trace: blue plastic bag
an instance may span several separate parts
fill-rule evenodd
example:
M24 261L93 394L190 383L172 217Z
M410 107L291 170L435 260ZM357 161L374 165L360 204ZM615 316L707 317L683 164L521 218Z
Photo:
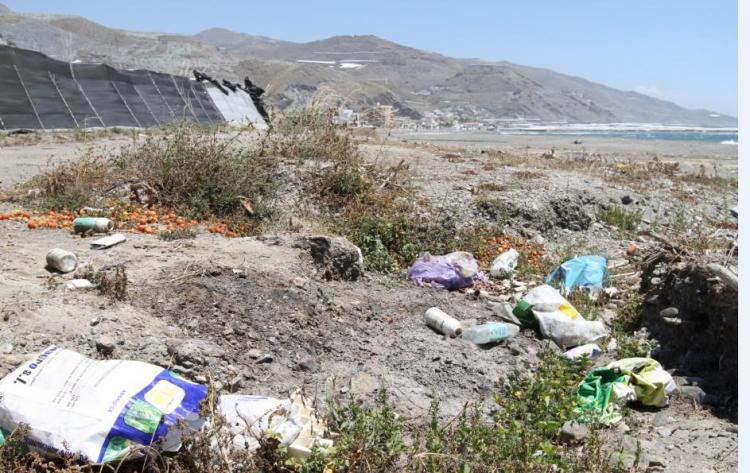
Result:
M581 256L568 260L559 266L546 277L545 283L550 285L557 280L561 280L566 291L572 290L578 287L595 288L602 289L607 267L607 259L601 256L589 255L587 256Z

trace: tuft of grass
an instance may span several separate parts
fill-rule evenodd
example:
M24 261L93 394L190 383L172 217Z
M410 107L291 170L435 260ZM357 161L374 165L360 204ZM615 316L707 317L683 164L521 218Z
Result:
M161 240L170 241L186 239L191 239L195 238L197 234L195 229L191 228L174 228L176 229L161 231L158 235Z
M621 206L613 206L608 208L601 208L597 210L596 215L599 220L625 231L632 231L636 229L642 218L643 214L642 210L628 210Z

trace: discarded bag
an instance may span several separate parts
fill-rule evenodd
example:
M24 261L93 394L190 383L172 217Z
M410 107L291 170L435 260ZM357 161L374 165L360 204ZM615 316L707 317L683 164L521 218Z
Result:
M491 276L497 278L505 278L510 277L515 270L518 262L519 254L515 249L512 248L497 256L492 263L490 271Z
M0 381L0 428L4 432L11 432L21 423L29 426L29 447L51 454L79 452L85 461L105 463L140 455L140 447L159 441L158 448L163 451L175 451L179 450L182 433L176 425L179 420L184 420L192 426L199 426L199 403L207 396L207 387L190 382L163 368L143 362L122 360L93 360L73 351L51 346L32 359L24 363Z
M538 324L542 336L551 339L559 346L564 349L598 341L607 336L608 332L602 321L586 321L575 308L554 288L545 284L532 289L518 303L512 312L523 322L529 325Z
M590 255L588 256L580 256L569 260L560 265L547 276L545 280L545 284L553 284L556 280L561 280L565 292L568 292L578 287L582 287L592 289L602 289L607 267L607 260L601 256Z
M126 241L125 235L118 233L101 238L91 242L92 249L105 249Z
M650 358L628 358L613 362L605 367L594 369L579 385L577 394L578 398L578 404L577 411L582 421L587 422L594 420L610 425L619 421L622 417L618 405L631 400L636 400L647 406L665 407L668 403L668 396L676 387L671 375L663 369L657 361Z
M598 357L601 353L601 348L596 344L590 343L570 349L564 353L565 357L572 360L577 359L585 355L590 359L594 359Z
M472 287L475 279L485 277L479 270L478 263L469 252L454 252L443 256L434 256L427 253L420 256L412 266L409 272L410 279L420 286L428 284L435 288L451 290Z
M295 393L289 399L283 400L263 396L243 395L220 395L218 407L226 422L224 430L229 432L232 438L232 448L253 451L260 447L258 440L261 436L273 435L278 438L281 446L288 447L290 455L302 458L308 457L315 446L324 449L332 445L332 441L323 437L324 427L309 405L299 393Z

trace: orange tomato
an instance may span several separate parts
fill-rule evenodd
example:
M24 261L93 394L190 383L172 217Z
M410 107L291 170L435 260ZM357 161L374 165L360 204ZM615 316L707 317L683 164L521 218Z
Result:
M31 220L29 220L27 224L27 227L30 229L34 229L38 227L38 225L35 221Z

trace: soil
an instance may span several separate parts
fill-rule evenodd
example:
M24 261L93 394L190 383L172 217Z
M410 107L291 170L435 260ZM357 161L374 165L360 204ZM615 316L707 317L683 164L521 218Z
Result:
M148 235L128 233L126 242L106 250L91 250L90 240L59 230L29 230L21 222L1 221L0 226L0 346L0 376L5 374L30 355L53 343L97 358L96 341L106 335L115 343L113 357L140 360L171 367L189 378L205 382L209 373L226 391L283 397L300 385L313 398L354 395L369 400L380 385L389 389L401 413L410 418L425 414L433 398L440 398L443 416L453 417L468 400L484 399L490 409L492 389L513 370L533 366L541 349L556 348L529 329L496 346L482 349L460 339L450 339L426 327L421 316L433 305L461 320L496 320L488 300L463 293L416 287L403 274L389 277L368 273L356 281L327 281L317 272L309 252L294 245L297 233L229 239L201 231L194 240L163 241ZM518 211L510 213L509 232L542 241L550 255L574 248L577 254L596 253L625 263L617 271L632 286L640 285L639 257L629 259L624 252L629 243L618 230L595 219L597 205L618 202L627 194L648 222L669 222L681 210L692 225L700 225L700 219L730 219L728 208L736 205L736 191L729 189L722 193L680 182L661 189L635 188L582 171L539 169L532 178L520 180L515 172L529 169L523 163L488 169L480 154L462 156L459 161L443 159L443 153L422 145L362 145L369 159L395 163L406 160L423 196L460 220L491 219L472 204L481 183L493 182L506 190L484 193L505 201ZM620 426L607 431L609 444L632 456L640 443L642 467L655 471L737 471L737 423L695 399L694 379L682 376L681 366L665 364L683 389L665 409L634 409ZM56 275L44 268L45 253L58 246L77 253L80 267L105 268L124 264L128 279L128 298L117 302L92 290L66 290L63 284L75 274ZM77 144L65 143L50 151L31 144L2 147L3 188L22 180L45 163L49 153L67 158L81 151ZM541 281L528 279L504 295L515 297ZM661 244L643 237L637 244L641 254ZM123 145L129 140L106 139L95 146ZM696 203L682 202L675 188L692 195ZM617 358L615 353L607 353L600 362ZM1 203L0 212L15 208Z

